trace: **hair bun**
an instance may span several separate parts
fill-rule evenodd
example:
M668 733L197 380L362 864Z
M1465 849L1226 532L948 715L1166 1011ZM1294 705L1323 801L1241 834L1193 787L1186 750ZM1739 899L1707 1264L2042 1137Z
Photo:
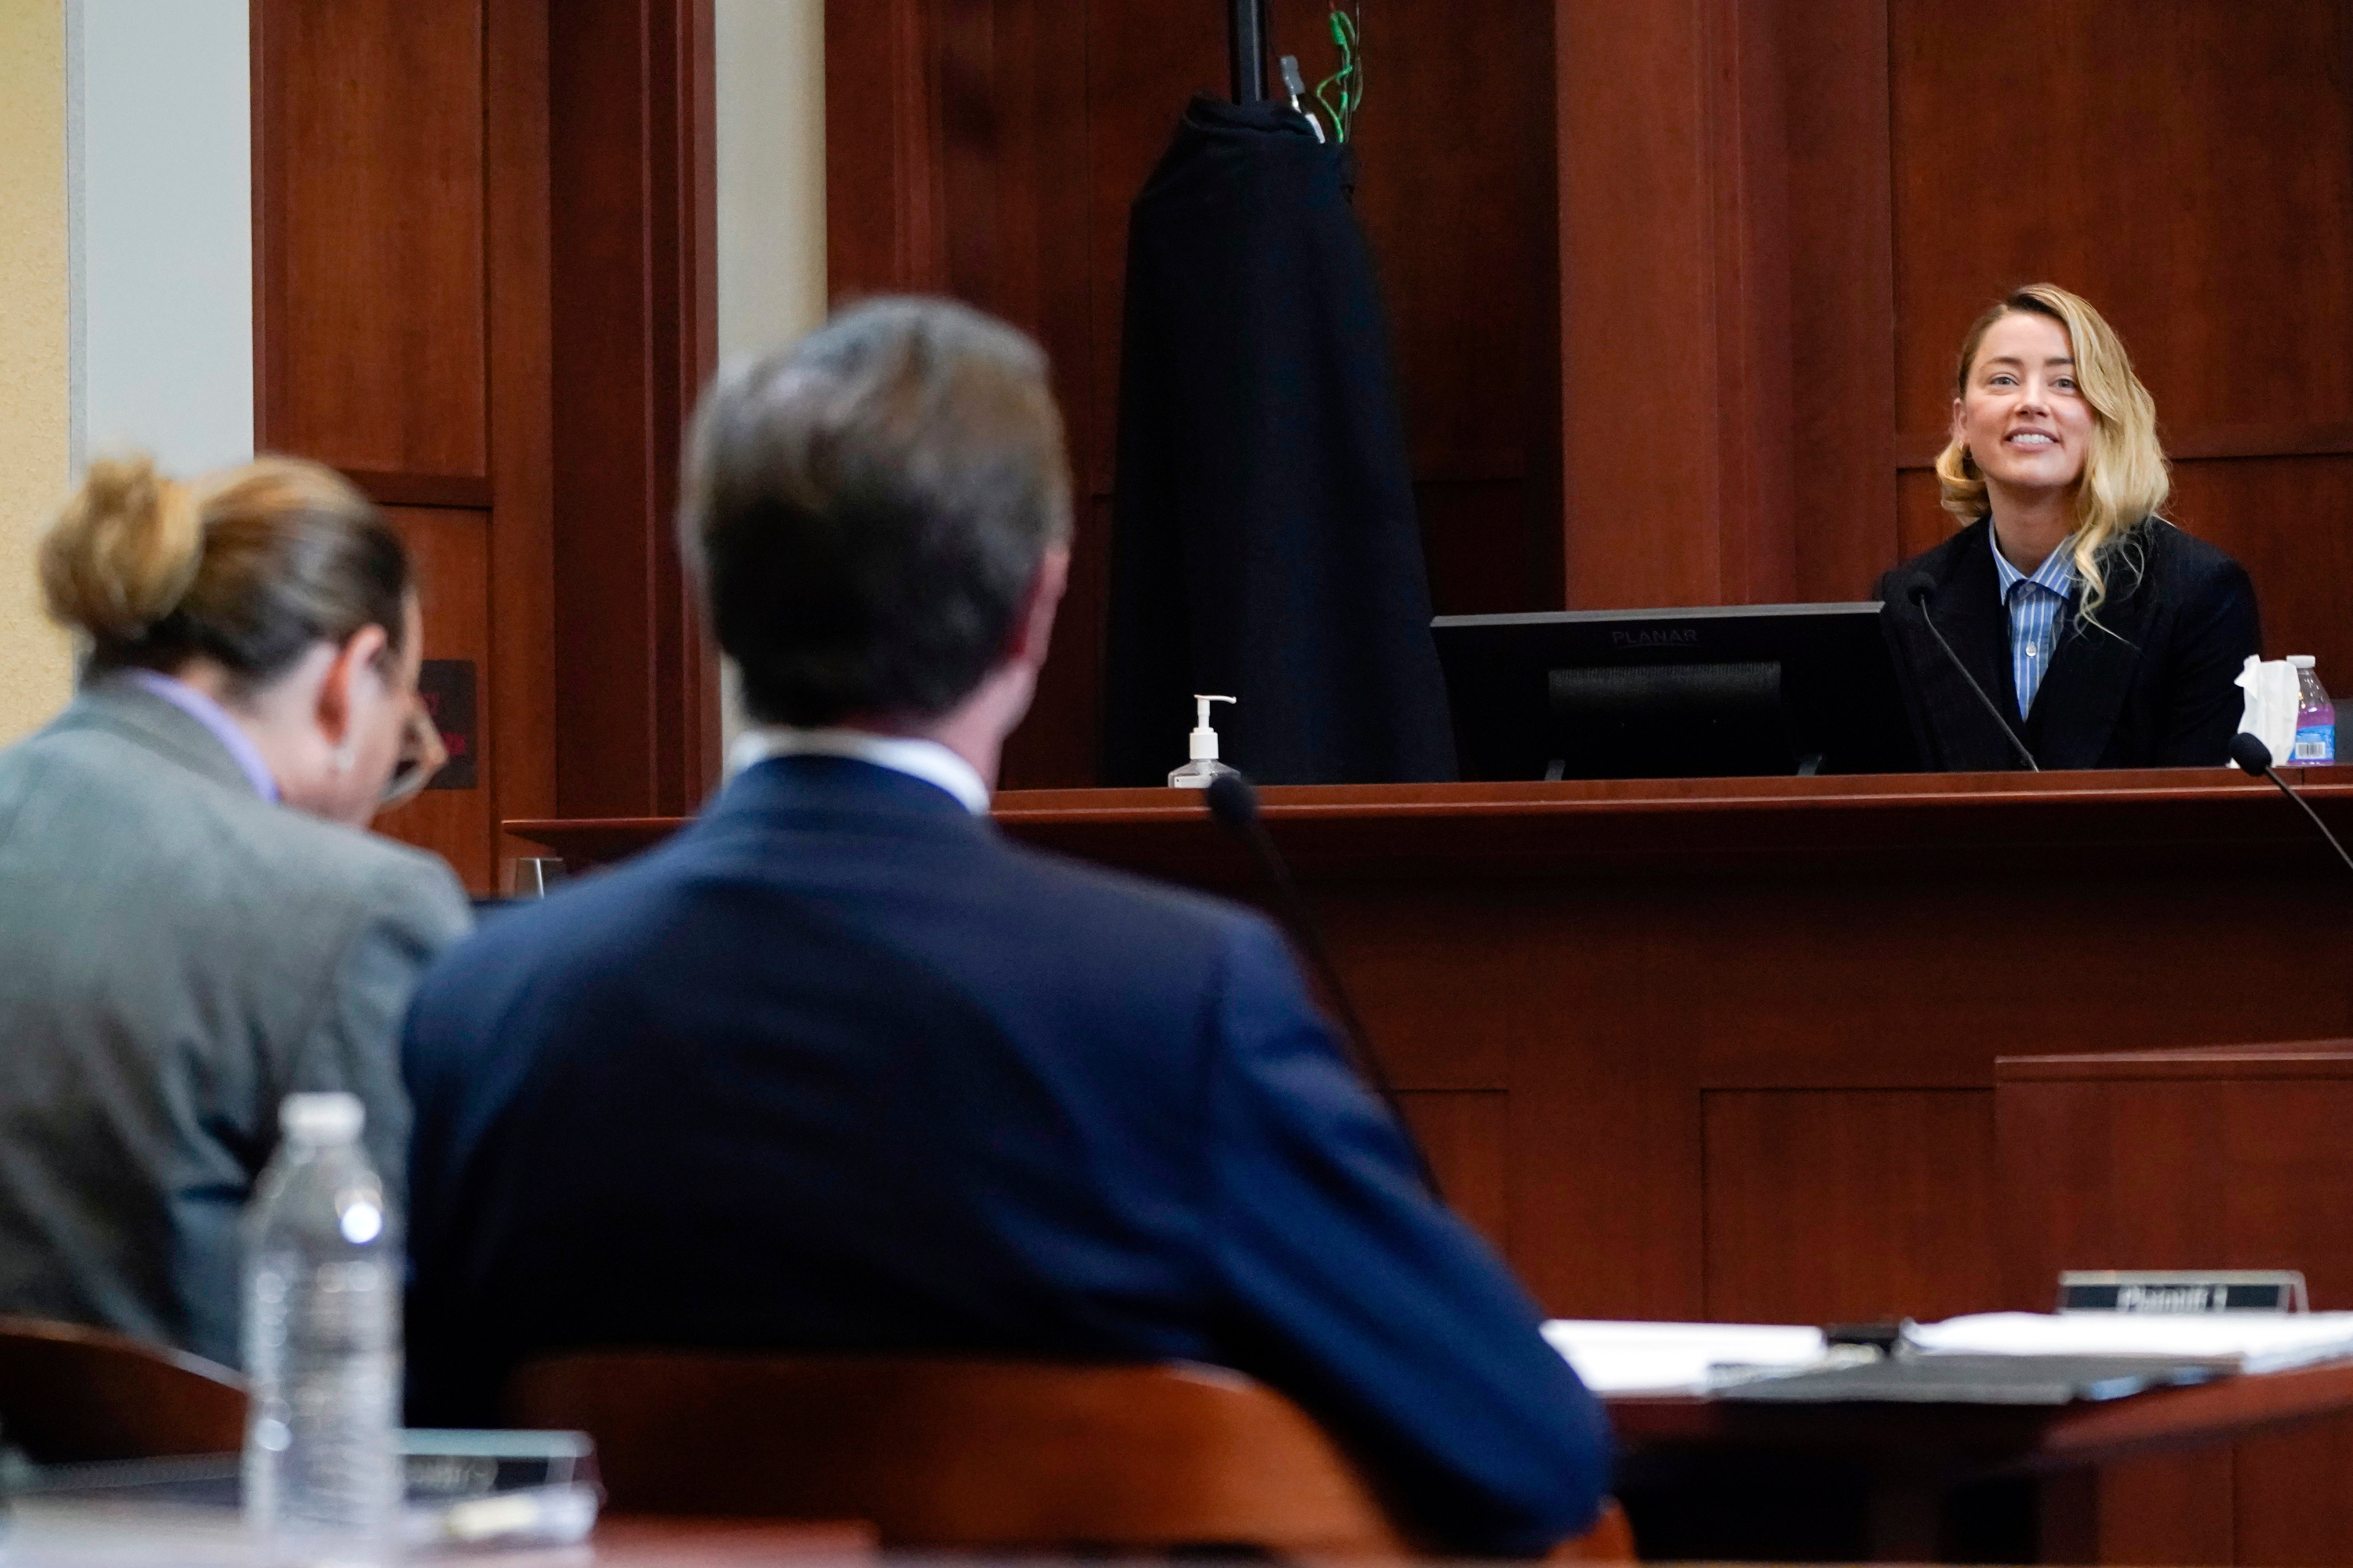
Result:
M92 461L79 489L61 509L39 548L39 572L48 613L60 623L81 627L101 642L136 643L177 607L195 576L202 554L202 530L195 502L186 487L160 474L150 457L138 455Z

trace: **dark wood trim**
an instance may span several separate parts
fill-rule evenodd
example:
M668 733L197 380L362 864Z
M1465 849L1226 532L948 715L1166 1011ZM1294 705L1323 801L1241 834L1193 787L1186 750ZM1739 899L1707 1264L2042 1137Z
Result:
M2121 1080L2201 1080L2297 1079L2353 1078L2353 1040L2338 1039L2209 1047L2070 1056L2029 1056L2000 1058L1996 1059L1996 1086L2025 1081L2099 1082Z
M416 506L464 510L490 510L493 503L493 482L490 477L394 472L345 468L340 471L378 505Z
M269 47L269 5L251 5L248 21L249 112L251 116L250 174L253 235L252 259L252 319L254 398L254 427L258 440L273 425L273 321L282 298L280 248L276 240L283 226L283 201L275 183L275 150L280 141L275 107L279 100Z
M482 737L499 818L555 809L554 510L548 70L549 0L487 0L484 20L486 228L488 299L489 465L495 504L490 542L491 658Z
M551 15L549 81L555 500L556 795L565 814L690 811L714 779L717 741L715 677L691 616L672 533L684 424L713 358L710 60L711 0L598 0Z
M1706 37L1713 6L1617 5L1610 0L1562 0L1556 28L1562 378L1567 388L1611 387L1606 397L1564 394L1564 600L1570 608L1634 604L1710 604L1723 601L1715 205L1710 176L1716 154L1707 108ZM1628 430L1675 430L1678 439L1655 445L1629 442ZM1679 520L1671 534L1653 527L1660 515Z
M878 292L940 291L947 286L948 269L936 86L931 65L931 30L925 0L825 0L828 295L836 302Z
M1710 143L1715 353L1719 597L1727 602L1785 602L1797 598L1790 443L1789 338L1790 219L1781 95L1780 29L1767 6L1708 7L1703 14L1704 74L1700 88Z
M1797 553L1791 448L1791 216L1780 20L1775 6L1624 5L1610 0L1562 0L1556 14L1558 163L1567 602L1575 608L1641 603L1702 605L1780 600L1796 595ZM1630 431L1676 431L1673 441L1629 439Z
M1788 369L1793 389L1788 411L1797 598L1832 601L1864 596L1882 572L1901 557L1895 475L1882 462L1876 442L1896 426L1896 290L1889 0L1782 0L1772 9L1782 25L1782 111L1789 233Z
M1940 1462L1961 1473L2040 1473L2108 1461L2129 1455L2221 1441L2263 1426L2311 1419L2353 1409L2353 1365L2336 1364L2268 1373L2235 1376L2196 1386L2152 1391L2123 1399L2058 1406L1751 1403L1686 1397L1619 1397L1607 1402L1620 1445L1637 1455L1692 1447L1903 1455L1906 1463L1926 1469Z
M691 416L719 365L717 217L715 26L711 0L701 0L683 13L690 34L688 56L691 97L682 154L686 187L692 193L686 231L691 242L681 271L690 294L686 318L683 413ZM706 790L717 788L723 766L723 715L718 653L691 584L681 577L680 596L688 724L682 743L690 801L699 801Z
M1978 846L2093 847L2169 868L2253 861L2299 866L2312 861L2308 827L2268 785L2219 768L2043 774L1923 774L1833 777L1271 787L1261 792L1266 820L1303 870L1339 873L1412 868L1506 881L1560 871L1886 861ZM1064 852L1108 860L1177 880L1248 886L1255 872L1188 792L1145 788L1001 791L992 816L1008 835ZM612 817L506 821L506 833L589 864L604 864L659 842L684 825L679 816ZM2353 782L2332 783L2328 770L2284 770L2330 819L2353 822Z

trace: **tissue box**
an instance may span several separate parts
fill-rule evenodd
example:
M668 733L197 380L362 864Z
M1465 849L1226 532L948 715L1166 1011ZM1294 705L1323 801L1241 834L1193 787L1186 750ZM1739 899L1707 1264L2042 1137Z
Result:
M2292 757L2300 699L2297 671L2284 660L2265 661L2250 655L2236 682L2245 695L2240 732L2254 734L2276 760L2284 763Z

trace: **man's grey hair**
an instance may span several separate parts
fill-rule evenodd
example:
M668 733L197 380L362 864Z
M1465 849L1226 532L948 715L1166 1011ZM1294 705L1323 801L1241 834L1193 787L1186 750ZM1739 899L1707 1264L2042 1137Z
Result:
M691 437L680 525L681 547L719 643L741 668L745 710L758 721L817 727L858 718L929 720L954 709L1003 657L1046 552L1071 537L1071 479L1045 354L1018 331L959 303L928 299L881 299L847 309L797 345L722 375L705 397Z

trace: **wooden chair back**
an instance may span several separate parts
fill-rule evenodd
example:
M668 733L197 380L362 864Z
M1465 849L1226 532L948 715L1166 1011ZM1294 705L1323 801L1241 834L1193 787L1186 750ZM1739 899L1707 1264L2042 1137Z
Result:
M1084 1365L937 1358L800 1357L638 1352L570 1354L527 1364L508 1386L508 1418L524 1426L581 1428L594 1436L611 1508L624 1511L867 1521L885 1547L1136 1552L1221 1546L1292 1555L1411 1556L1410 1542L1356 1467L1290 1399L1235 1372L1193 1365Z
M237 1451L243 1443L247 1409L246 1387L236 1373L200 1358L102 1330L33 1318L0 1316L0 1436L39 1463L69 1463Z

